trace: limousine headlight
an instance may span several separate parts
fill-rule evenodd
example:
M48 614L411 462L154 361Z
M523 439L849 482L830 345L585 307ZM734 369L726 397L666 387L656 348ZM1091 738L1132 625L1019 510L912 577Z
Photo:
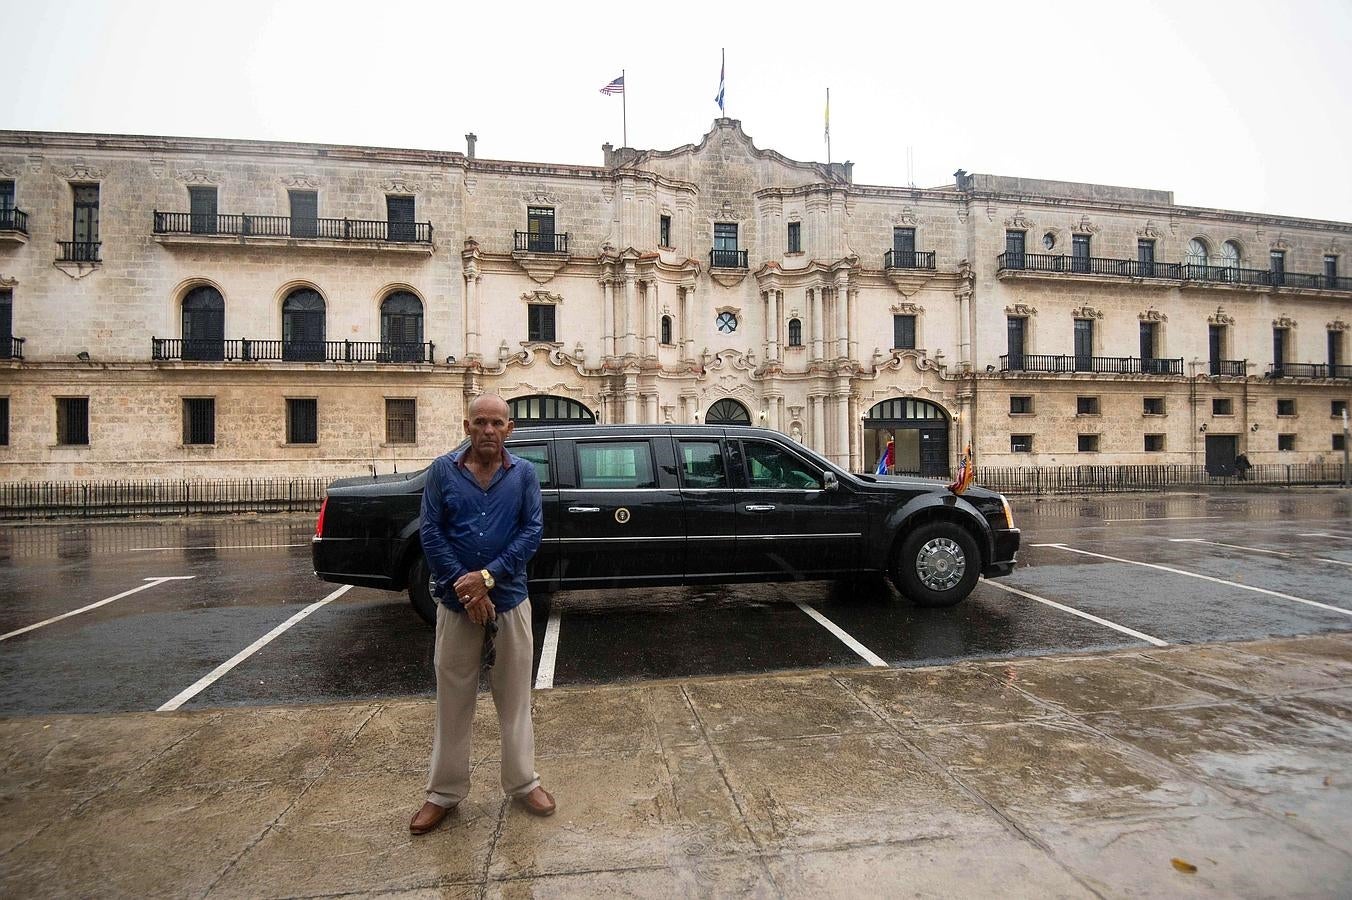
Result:
M1014 524L1011 506L1005 496L1001 493L1000 497L1005 519L1006 528L1011 530L1014 529Z

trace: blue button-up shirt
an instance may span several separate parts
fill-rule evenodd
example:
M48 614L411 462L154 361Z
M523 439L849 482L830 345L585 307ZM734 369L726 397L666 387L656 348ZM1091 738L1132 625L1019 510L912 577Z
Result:
M438 457L428 469L422 500L421 543L437 588L438 599L457 612L465 611L451 589L455 581L467 572L488 569L496 581L489 593L497 612L505 613L527 598L526 564L539 548L543 529L541 491L534 467L529 461L513 456L504 449L502 464L485 490L464 463L469 447L459 453L451 452Z

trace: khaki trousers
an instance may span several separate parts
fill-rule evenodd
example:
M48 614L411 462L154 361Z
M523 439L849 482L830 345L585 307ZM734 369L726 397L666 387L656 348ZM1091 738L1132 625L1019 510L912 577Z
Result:
M426 800L444 807L454 806L468 795L470 785L472 730L480 673L484 627L473 624L466 614L455 612L438 603L434 659L437 687L437 710ZM513 797L527 794L540 784L534 768L534 744L531 708L533 638L530 600L526 600L511 610L497 615L496 662L490 673L491 694L499 717L501 736L501 782L504 793Z

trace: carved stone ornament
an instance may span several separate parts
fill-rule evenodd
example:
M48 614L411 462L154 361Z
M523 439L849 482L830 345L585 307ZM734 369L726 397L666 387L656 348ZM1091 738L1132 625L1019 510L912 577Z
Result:
M1293 328L1297 327L1297 322L1288 316L1283 315L1273 320L1273 326L1277 328Z
M61 174L68 180L78 181L83 180L97 180L104 177L104 170L90 165L84 158L77 158L75 162L63 170Z
M1074 232L1082 234L1094 234L1100 232L1101 228L1093 223L1085 214L1074 227Z
M1143 321L1158 322L1167 322L1168 318L1166 314L1154 308L1149 308L1138 315L1138 319Z
M281 177L280 182L285 186L289 188L293 188L316 189L320 186L320 182L317 176L310 175L303 173L296 173Z
M418 194L421 190L421 185L410 180L409 176L401 172L395 172L382 182L382 187L385 192L396 194Z
M1349 331L1349 324L1340 319L1336 319L1326 324L1326 328L1330 331ZM4 283L1 280L0 283Z
M1072 318L1077 319L1104 319L1104 312L1087 305L1071 310Z
M1327 255L1341 255L1340 245L1334 240L1330 240L1329 244L1326 247L1323 252Z
M891 311L894 314L911 315L920 315L924 313L924 307L908 302L901 302L891 306Z
M221 173L209 171L203 168L194 168L186 171L179 171L176 175L177 180L187 185L211 185L218 184L222 179Z
M557 196L549 192L544 184L541 183L534 186L533 190L522 195L527 202L532 204L555 205L558 203Z
M1007 316L1022 317L1032 317L1037 315L1037 308L1022 303L1018 303L1010 306L1006 306L1004 311Z
M18 172L17 168L5 162L0 161L0 176L7 178L14 178L17 176Z
M1137 230L1138 236L1149 238L1157 238L1161 237L1161 232L1154 224L1152 220L1147 220L1143 227Z
M18 285L18 279L12 276L7 276L0 274L0 287L7 288L12 288Z
M158 178L164 176L167 166L167 161L162 157L151 157L148 161L148 167L152 176Z
M464 189L466 194L472 196L474 195L477 184L477 177L473 175L466 175L464 179Z
M39 174L42 170L43 157L38 154L32 154L27 157L28 171L32 174Z
M1271 245L1271 249L1284 251L1289 249L1289 245L1284 234L1279 234L1276 239L1274 239Z
M1226 313L1222 307L1218 306L1216 311L1213 315L1208 317L1208 323L1216 325L1234 325L1236 321L1234 317Z
M731 201L725 200L721 207L721 213L725 218L733 216L733 207Z
M1027 218L1023 211L1019 210L1011 217L1006 219L1004 224L1007 228L1022 229L1030 229L1034 227L1033 222Z
M913 226L917 225L918 221L913 209L909 206L906 206L892 217L892 224L900 226Z
M529 303L537 303L558 304L562 303L564 298L561 295L542 290L537 290L530 292L524 292L520 295L522 300Z

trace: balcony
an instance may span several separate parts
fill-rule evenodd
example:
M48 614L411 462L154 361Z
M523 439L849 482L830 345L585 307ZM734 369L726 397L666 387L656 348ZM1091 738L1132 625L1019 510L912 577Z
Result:
M1000 356L1000 371L1007 372L1104 374L1125 375L1181 375L1183 371L1183 359L1118 357L1066 356L1019 354Z
M569 250L569 236L567 232L551 233L540 233L515 231L514 252L521 253L552 254L568 255Z
M1337 379L1352 379L1352 365L1300 363L1271 364L1266 374L1270 378L1294 377L1299 378Z
M324 249L347 248L400 250L431 254L433 228L430 222L403 222L326 218L298 218L278 216L203 214L153 211L153 232L161 243L305 246Z
M745 269L749 269L748 250L710 249L710 268Z
M77 241L58 241L59 253L57 262L78 263L99 263L101 242Z
M26 339L17 337L12 337L6 342L0 341L0 359L4 359L23 360L23 345Z
M932 270L936 268L934 251L907 251L894 249L885 252L884 269L915 269Z
M228 340L163 339L152 337L152 358L155 362L176 360L209 362L224 361L266 362L277 361L397 364L431 363L435 360L433 342L397 343L373 341L296 341L240 339Z
M1024 273L1059 276L1096 276L1108 278L1131 278L1163 282L1167 281L1206 285L1230 285L1304 289L1324 291L1352 291L1352 277L1239 268L1235 267L1107 258L1007 252L997 256L997 275L1020 276Z
M1214 359L1209 361L1208 368L1208 374L1212 376L1247 376L1248 360L1232 360Z
M0 207L0 242L8 242L22 244L28 241L28 214L21 209L10 207Z

